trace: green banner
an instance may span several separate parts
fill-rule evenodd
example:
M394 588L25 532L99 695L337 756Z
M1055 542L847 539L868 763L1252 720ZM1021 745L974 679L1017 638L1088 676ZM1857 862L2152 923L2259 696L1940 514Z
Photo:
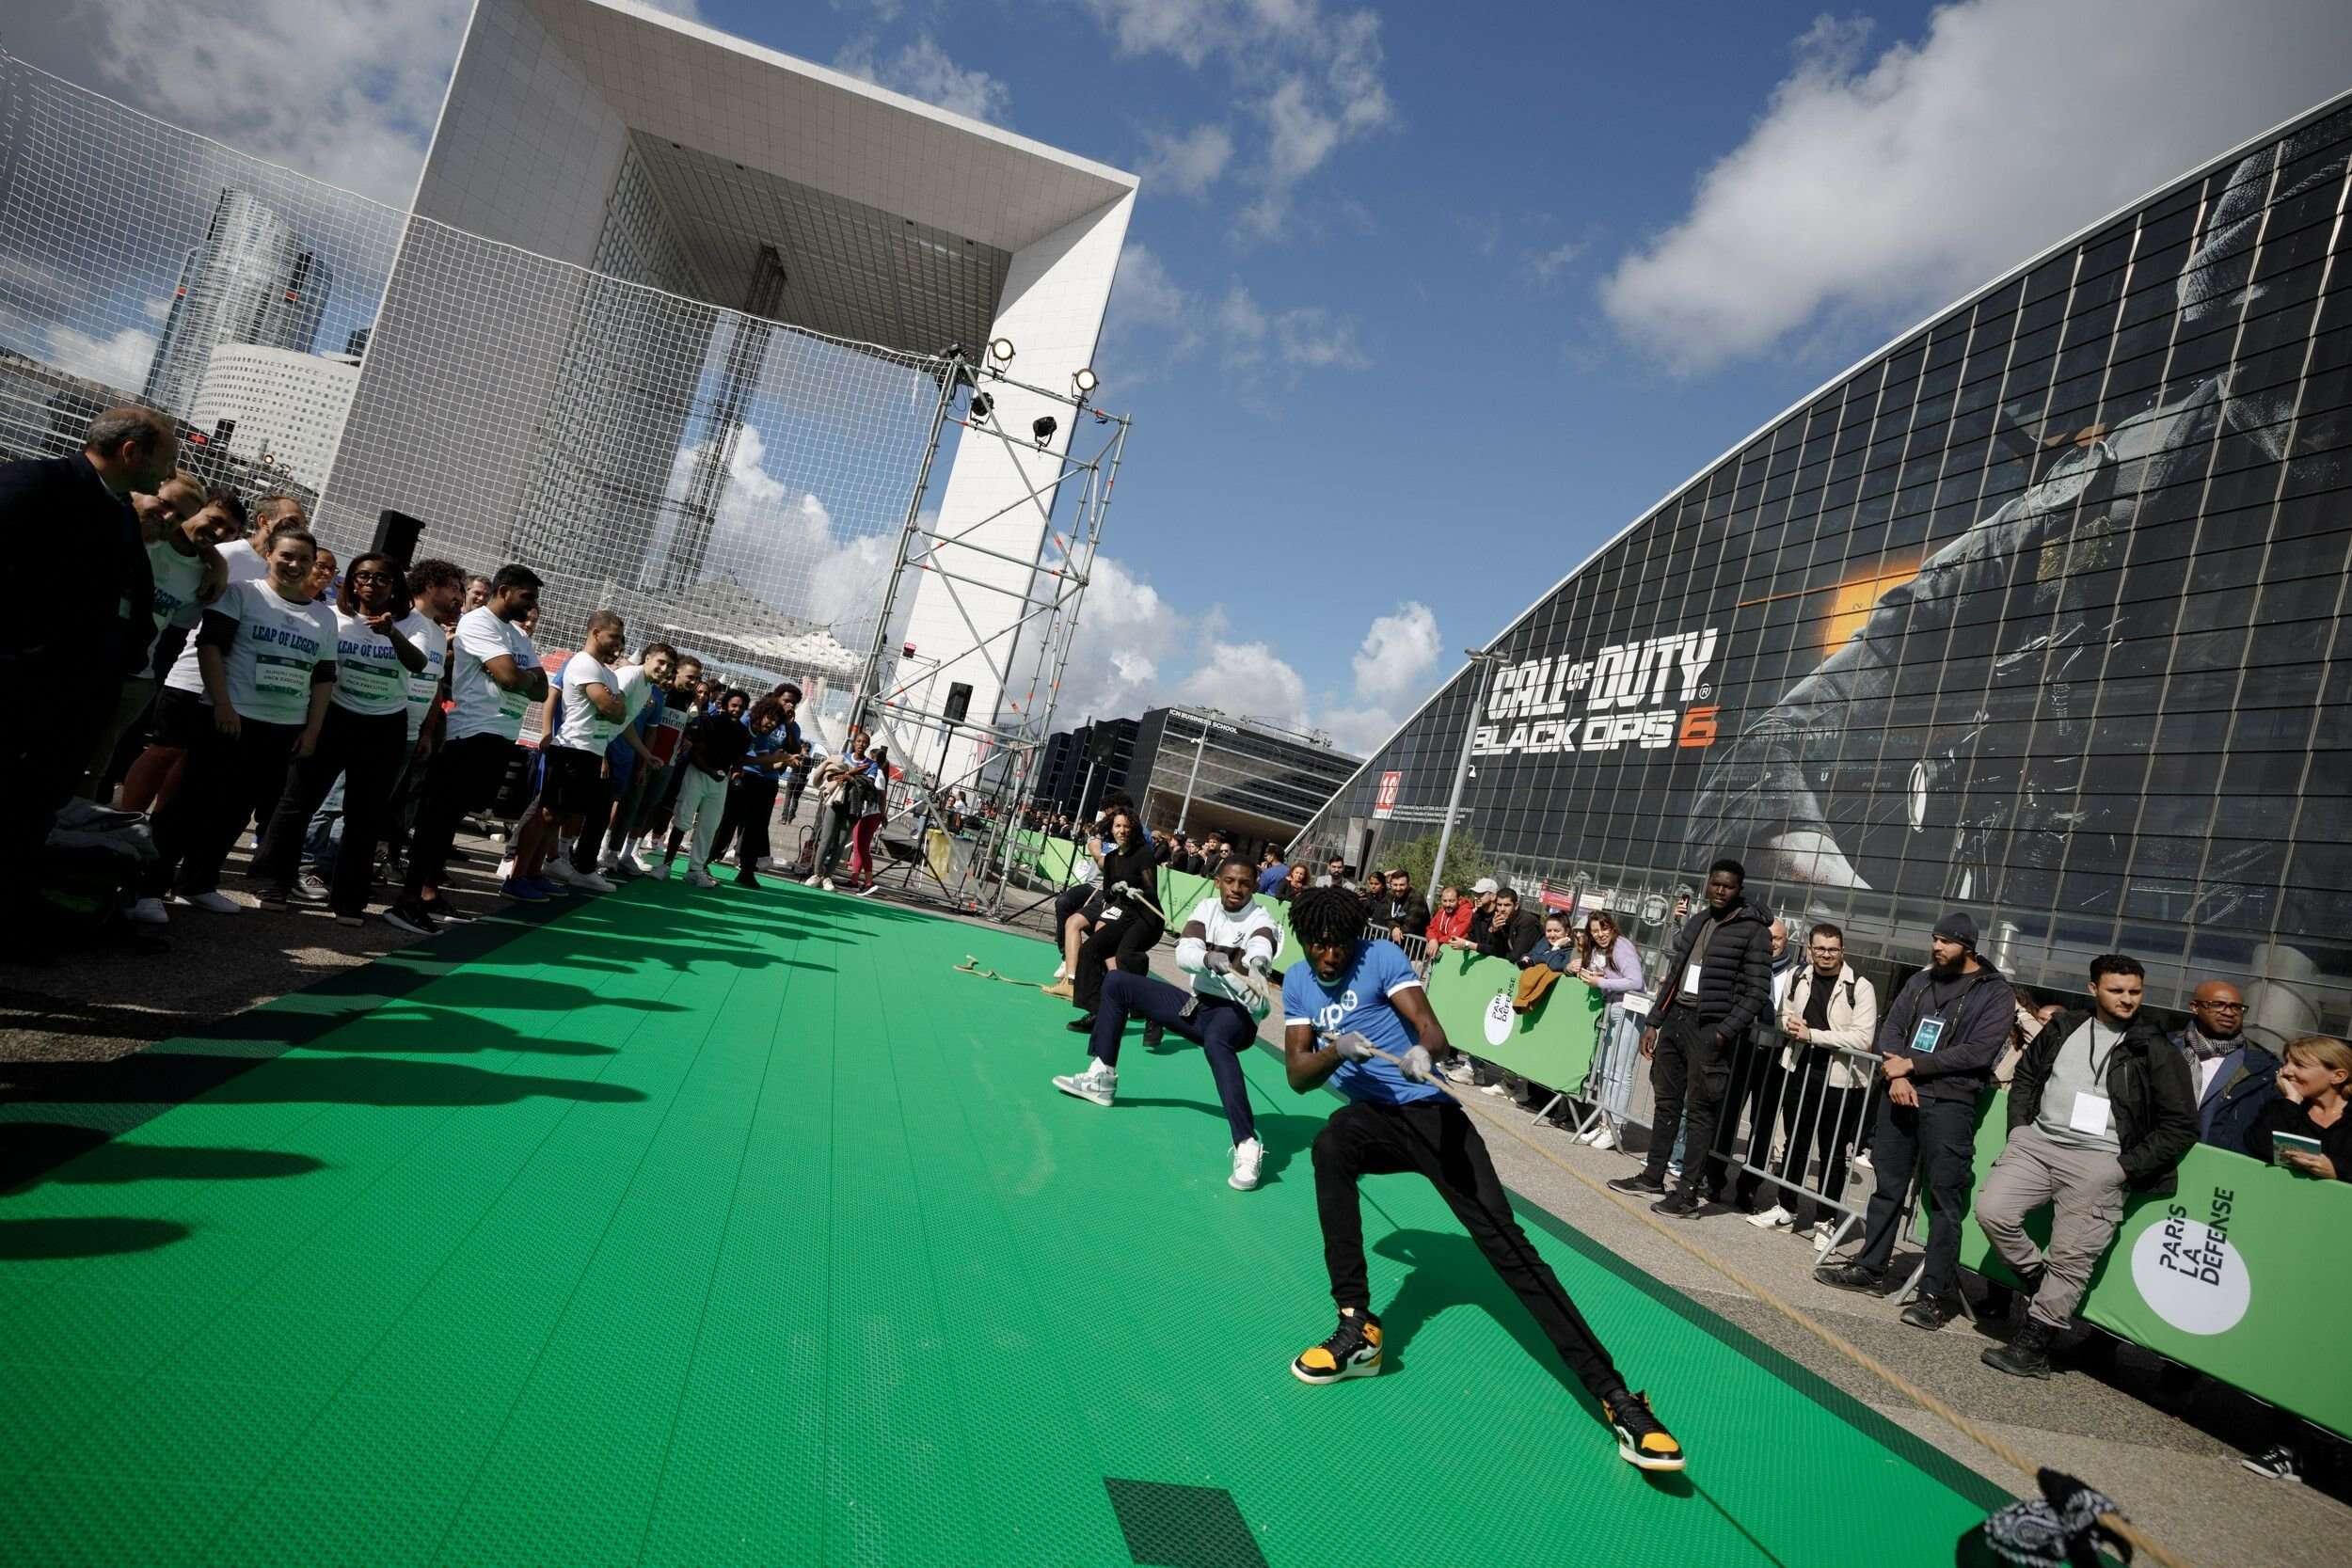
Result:
M2340 1355L2297 1354L2352 1291L2352 1263L2340 1241L2352 1231L2352 1183L2306 1178L2201 1144L2178 1166L2174 1195L2129 1198L2122 1225L2076 1311L2080 1319L2342 1434L2352 1434L2352 1364ZM1977 1131L1975 1168L1979 1191L2008 1138L2006 1092L1987 1101ZM1975 1221L1973 1201L1962 1233L1961 1262L1990 1279L2017 1283ZM2045 1209L2029 1217L2027 1232L2046 1245L2050 1216ZM1915 1220L1915 1236L1924 1241L1925 1213Z
M1452 1045L1527 1079L1558 1089L1573 1090L1583 1084L1596 1051L1598 1020L1605 1005L1600 991L1565 975L1533 1011L1516 1014L1511 1008L1520 971L1502 958L1481 958L1457 950L1443 950L1432 956L1428 982L1429 1001Z

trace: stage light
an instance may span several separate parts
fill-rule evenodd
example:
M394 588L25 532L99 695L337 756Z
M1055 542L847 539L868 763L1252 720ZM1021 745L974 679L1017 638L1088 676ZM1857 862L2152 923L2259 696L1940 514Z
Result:
M1089 368L1081 368L1073 373L1072 378L1073 387L1082 397L1093 392L1099 384L1096 374Z
M1043 451L1058 428L1057 421L1055 417L1048 415L1038 418L1033 421L1032 432L1036 446Z
M993 410L993 397L983 392L975 392L970 400L969 418L975 423L985 422Z
M1000 363L1009 363L1015 356L1014 345L1009 338L999 337L990 341L989 351L992 356Z

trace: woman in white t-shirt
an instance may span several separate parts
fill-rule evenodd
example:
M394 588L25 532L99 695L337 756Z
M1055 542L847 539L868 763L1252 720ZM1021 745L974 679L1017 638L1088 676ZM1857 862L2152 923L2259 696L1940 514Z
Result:
M423 644L437 636L411 609L396 564L385 554L371 552L355 557L342 579L336 599L335 685L313 749L295 762L262 838L252 868L259 900L264 909L285 909L309 823L339 776L344 781L342 836L329 890L329 904L342 925L362 924L372 879L374 847L383 832L388 804L409 742L410 676L425 672L429 659Z
M317 551L308 530L288 529L270 538L264 578L234 583L205 610L197 640L200 671L211 704L211 724L193 740L180 786L153 821L158 860L148 875L147 895L217 912L231 912L239 907L218 892L218 877L229 849L259 801L276 798L290 758L315 751L335 679L336 626L330 612L309 598L308 586Z

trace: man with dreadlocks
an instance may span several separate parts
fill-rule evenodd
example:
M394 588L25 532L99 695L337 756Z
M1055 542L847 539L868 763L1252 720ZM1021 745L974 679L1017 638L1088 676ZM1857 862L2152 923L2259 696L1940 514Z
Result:
M1339 1326L1327 1339L1298 1354L1291 1370L1302 1381L1319 1386L1380 1370L1382 1328L1372 1312L1357 1188L1362 1176L1418 1172L1431 1182L1601 1409L1617 1436L1621 1458L1645 1470L1681 1470L1684 1450L1653 1414L1646 1395L1630 1393L1608 1354L1557 1277L1518 1227L1480 1134L1462 1107L1433 1083L1432 1053L1444 1053L1449 1043L1403 950L1386 940L1365 940L1366 905L1344 886L1309 888L1292 902L1289 920L1309 961L1291 965L1283 982L1286 1072L1294 1092L1308 1093L1327 1081L1348 1099L1313 1140L1312 1154L1318 1211Z

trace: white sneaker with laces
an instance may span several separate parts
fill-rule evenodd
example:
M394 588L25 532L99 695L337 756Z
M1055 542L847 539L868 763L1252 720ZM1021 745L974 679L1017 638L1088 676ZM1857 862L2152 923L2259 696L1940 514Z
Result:
M821 890L830 893L836 891L835 885L832 878L822 878L819 882Z
M1444 1075L1451 1081L1457 1084L1471 1084L1474 1080L1474 1069L1467 1063L1458 1061L1443 1069Z
M1481 1086L1480 1092L1487 1095L1499 1097L1506 1095L1509 1091L1503 1084L1498 1083Z
M161 926L168 923L168 915L162 897L147 896L135 899L127 911L127 918L135 922Z
M1794 1215L1783 1206L1776 1204L1770 1209L1749 1215L1748 1223L1760 1229L1788 1228L1792 1223Z
M571 884L586 891L602 894L617 891L617 884L598 873L580 873L575 869L578 880Z
M545 879L566 886L580 887L587 885L582 875L569 862L568 856L551 856L544 866L541 874Z
M1597 1137L1602 1130L1601 1126L1597 1125L1577 1134L1573 1141L1580 1145L1589 1145Z
M812 874L803 882L803 886L818 887L825 880L820 874Z
M1253 1190L1260 1184L1263 1157L1262 1143L1254 1137L1233 1146L1232 1173L1229 1178L1229 1186L1240 1191Z
M1618 1141L1614 1132L1604 1125L1592 1139L1589 1147L1596 1150L1604 1151L1617 1148Z
M1115 1101L1117 1072L1098 1058L1089 1057L1089 1065L1083 1073L1073 1075L1057 1075L1052 1080L1054 1086L1062 1092L1107 1107Z
M215 890L206 892L191 896L173 895L169 902L177 906L197 908L212 913L228 914L239 912L242 907L233 900Z

